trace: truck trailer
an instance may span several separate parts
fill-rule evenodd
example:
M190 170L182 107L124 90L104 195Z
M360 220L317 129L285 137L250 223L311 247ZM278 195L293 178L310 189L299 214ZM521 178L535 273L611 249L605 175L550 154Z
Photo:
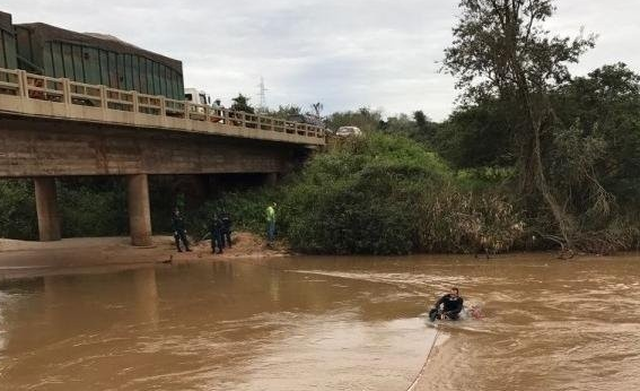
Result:
M106 34L74 32L42 23L12 24L10 14L0 13L0 29L4 62L0 61L1 67L13 69L18 68L29 72L57 78L67 78L75 81L90 84L103 85L116 89L137 91L144 94L159 95L178 100L184 100L183 70L181 62L143 49Z

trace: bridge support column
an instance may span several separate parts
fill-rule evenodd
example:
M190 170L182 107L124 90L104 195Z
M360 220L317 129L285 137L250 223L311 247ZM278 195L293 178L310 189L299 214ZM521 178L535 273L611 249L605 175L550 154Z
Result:
M131 241L134 246L148 246L152 245L152 234L148 185L148 177L145 173L138 175L132 175L127 177L128 196L128 208L129 216Z
M278 173L268 173L266 174L265 175L265 185L269 187L272 187L277 185L278 181L279 178Z
M38 223L40 241L57 241L61 240L61 228L60 217L57 204L57 191L55 178L51 177L39 177L34 179L36 204Z

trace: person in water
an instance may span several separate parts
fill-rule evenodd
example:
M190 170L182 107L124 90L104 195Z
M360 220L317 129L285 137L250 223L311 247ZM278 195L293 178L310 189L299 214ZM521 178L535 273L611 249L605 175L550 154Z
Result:
M435 321L436 319L443 320L458 320L463 307L464 299L460 297L458 288L455 287L451 289L450 293L443 296L435 303L434 308L430 311L429 315L430 321Z

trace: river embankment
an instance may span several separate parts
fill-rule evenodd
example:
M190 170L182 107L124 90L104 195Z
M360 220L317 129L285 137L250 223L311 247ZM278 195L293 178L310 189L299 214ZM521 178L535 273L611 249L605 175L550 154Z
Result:
M153 236L153 246L141 247L131 246L129 237L77 238L66 239L55 242L42 242L0 239L0 280L27 278L46 275L71 274L90 274L117 269L137 268L157 264L173 264L177 265L195 262L220 261L237 261L264 262L276 258L285 258L298 255L281 243L271 249L262 237L248 232L240 232L234 235L233 248L225 250L223 254L212 254L209 239L191 245L192 252L177 252L173 236ZM640 253L620 253L614 257L608 257L580 254L571 259L562 258L560 253L553 251L545 252L520 252L491 256L492 260L516 261L532 257L546 259L550 262L576 261L583 258L607 260L620 257L640 259ZM390 257L385 258L395 260L404 259L411 261L417 258L446 260L450 262L469 261L481 263L488 261L484 256L476 257L471 254L434 254L430 255L413 255ZM340 259L326 256L319 258L330 259Z
M92 269L118 266L129 267L158 263L180 263L196 261L246 259L258 260L285 256L289 254L285 248L269 248L261 237L249 233L241 232L234 235L234 246L221 254L212 254L209 240L192 245L192 252L177 253L172 236L154 236L152 246L144 247L132 247L128 237L84 238L65 239L57 242L40 242L0 239L0 279L26 277L45 274L57 274L69 269L88 268Z

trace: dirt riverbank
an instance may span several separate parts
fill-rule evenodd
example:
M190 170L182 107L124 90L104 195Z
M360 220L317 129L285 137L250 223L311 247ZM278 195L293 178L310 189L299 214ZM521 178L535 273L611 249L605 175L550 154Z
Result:
M211 254L210 241L204 241L192 246L193 252L177 253L172 236L154 236L154 246L144 247L134 247L130 245L130 239L125 237L97 238L81 238L67 239L57 242L35 242L0 239L0 278L16 278L51 271L57 271L71 268L124 266L123 267L154 263L177 263L202 260L264 259L268 258L283 257L289 254L285 249L269 249L262 238L248 233L237 233L234 237L234 246L221 254Z

